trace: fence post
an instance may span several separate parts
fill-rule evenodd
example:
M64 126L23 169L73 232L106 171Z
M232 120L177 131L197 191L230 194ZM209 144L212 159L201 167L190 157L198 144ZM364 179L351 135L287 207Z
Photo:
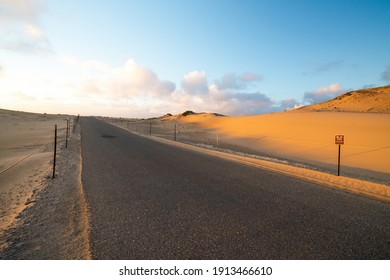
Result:
M178 140L177 139L177 135L176 137L177 132L176 123L174 125L174 141Z
M55 176L55 172L56 162L56 158L57 142L57 125L55 125L55 129L54 144L54 153L53 168L53 172L52 177L54 180Z
M150 122L150 127L149 134L151 137L152 131L152 122Z
M219 150L219 128L217 128L217 139L216 137L217 150Z
M68 140L69 126L69 119L66 119L67 123L66 132L66 141L65 145L66 143L65 147L67 148L68 144Z

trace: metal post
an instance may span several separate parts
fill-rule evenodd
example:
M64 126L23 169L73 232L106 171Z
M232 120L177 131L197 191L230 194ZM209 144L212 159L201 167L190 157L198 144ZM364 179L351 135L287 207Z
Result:
M152 122L150 122L150 129L149 133L151 136L152 132Z
M175 125L174 123L174 141L178 140L177 139L176 135L177 133L176 123Z
M217 147L217 151L219 148L219 129L217 129L217 141L216 139Z
M341 145L337 145L339 146L338 149L338 172L337 176L340 176L340 157L341 149Z
M67 123L66 134L66 143L65 147L67 148L68 144L68 140L69 126L69 119L66 119Z
M56 162L56 158L57 142L57 125L55 125L55 130L54 145L54 153L53 168L53 172L52 177L54 180L55 176L55 172Z

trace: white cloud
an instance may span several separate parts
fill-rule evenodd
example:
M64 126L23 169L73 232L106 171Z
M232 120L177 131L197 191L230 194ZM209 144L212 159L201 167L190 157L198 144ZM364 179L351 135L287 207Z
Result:
M260 81L262 80L262 76L256 73L248 72L241 75L238 75L234 73L229 73L224 75L220 80L216 80L215 83L218 87L219 89L224 90L228 89L235 90L239 90L246 89L250 84L254 82Z
M78 85L79 95L103 95L109 98L122 98L155 96L161 98L171 94L175 89L175 84L169 81L160 80L155 72L150 69L141 66L132 60L128 60L122 67L112 68L98 61L87 61L83 62L70 58L61 58L59 61L83 71L85 76Z
M0 0L0 24L3 25L22 21L35 22L37 21L40 13L45 10L44 1L40 0Z
M206 74L204 71L192 71L185 75L184 76L182 80L182 89L187 92L194 94L206 94L208 91L208 84Z
M324 95L322 94L327 94L331 93L332 94L336 94L341 92L344 91L344 90L341 85L342 84L336 83L334 83L327 86L323 87L322 87L314 91L315 94Z
M274 101L264 94L258 92L253 93L237 93L229 95L229 99L227 99L228 103L232 108L230 114L237 115L248 115L253 114L266 113L272 111L272 105L274 105Z
M318 103L330 100L348 91L348 90L343 88L341 84L337 83L334 83L327 86L323 87L322 87L313 91L307 92L304 93L304 102L310 104Z
M43 31L36 26L35 26L28 24L26 25L25 26L25 32L28 36L39 39L46 39L45 35L44 35Z
M52 47L48 39L42 30L38 27L39 17L41 13L46 9L43 1L33 0L0 0L0 49L16 52L29 54L33 53L44 54L48 53L52 51Z
M56 56L55 60L65 65L69 66L78 71L86 73L95 71L102 72L109 72L111 69L111 67L99 61L95 60L93 60L81 61L73 57L69 56Z
M242 81L248 82L252 82L259 81L263 80L263 76L257 73L251 72L247 72L243 74L240 77Z
M289 98L291 99L288 99L281 101L279 106L277 107L278 111L290 110L291 109L297 108L303 105L295 99Z
M15 52L27 54L46 54L52 52L52 47L49 41L43 33L36 27L30 25L26 25L24 29L22 28L15 28L0 30L0 49Z

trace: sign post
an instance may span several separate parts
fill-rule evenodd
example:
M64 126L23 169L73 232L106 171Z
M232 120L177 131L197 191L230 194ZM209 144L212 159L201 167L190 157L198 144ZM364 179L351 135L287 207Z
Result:
M344 143L344 135L340 134L336 135L335 136L335 144L338 145L338 171L337 176L340 176L340 159L341 149L341 145L345 144Z

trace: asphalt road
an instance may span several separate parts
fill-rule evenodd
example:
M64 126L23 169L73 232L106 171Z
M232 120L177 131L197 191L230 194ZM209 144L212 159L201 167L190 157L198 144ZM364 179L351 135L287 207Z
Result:
M390 204L332 189L290 177L167 145L133 134L93 118L83 118L82 123L82 154L83 164L82 179L90 209L90 240L93 259L390 259Z

